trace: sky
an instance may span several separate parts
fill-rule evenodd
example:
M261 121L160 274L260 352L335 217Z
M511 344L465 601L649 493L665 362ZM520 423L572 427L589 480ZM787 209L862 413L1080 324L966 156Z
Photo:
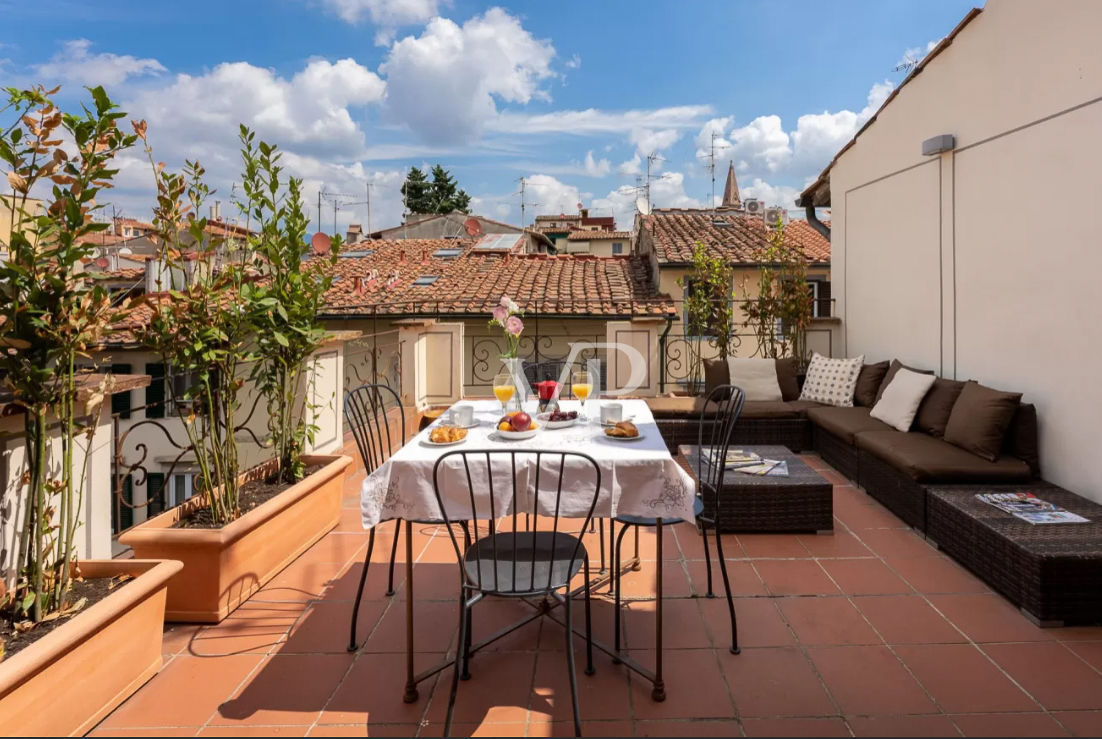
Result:
M522 177L527 224L537 214L575 211L580 202L595 215L614 215L620 228L630 229L650 158L650 195L653 207L708 207L714 192L720 198L729 162L735 166L742 195L793 208L795 198L904 78L901 63L918 60L977 3L954 0L837 0L833 2L670 0L485 4L463 0L193 0L189 3L65 0L0 0L0 86L59 85L62 107L88 99L84 86L101 84L132 118L147 120L155 158L177 169L189 158L201 161L229 219L241 166L236 132L243 121L283 151L286 173L301 178L314 221L319 191L323 193L320 229L330 232L367 221L368 191L372 229L398 225L403 217L399 186L411 166L444 165L472 197L473 212L520 225ZM146 218L152 205L153 176L143 151L123 153L110 204L125 216Z

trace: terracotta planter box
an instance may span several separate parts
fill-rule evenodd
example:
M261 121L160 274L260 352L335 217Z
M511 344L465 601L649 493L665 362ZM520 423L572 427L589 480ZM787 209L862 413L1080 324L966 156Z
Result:
M169 581L165 617L167 621L218 623L335 526L339 520L344 479L352 460L349 456L304 456L306 466L322 463L324 467L221 529L170 528L182 516L202 504L196 499L142 523L119 537L120 542L131 547L136 558L179 559L185 566Z
M132 574L135 579L0 664L0 725L5 736L76 736L85 734L154 675L162 665L162 639L167 583L183 566L177 561L123 560L93 560L80 562L81 573L87 578Z

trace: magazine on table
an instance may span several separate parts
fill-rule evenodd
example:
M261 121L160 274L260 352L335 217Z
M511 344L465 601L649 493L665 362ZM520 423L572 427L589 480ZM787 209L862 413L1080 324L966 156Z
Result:
M787 462L783 460L777 460L761 459L759 463L753 465L737 467L735 471L745 474L763 476L781 476L785 477L789 476Z
M725 462L726 469L732 469L760 465L763 459L757 453L749 452L739 449L729 449L726 455Z
M1037 497L1031 492L1014 492L1012 493L986 493L976 494L976 498L1031 524L1074 523L1090 522L1087 519Z

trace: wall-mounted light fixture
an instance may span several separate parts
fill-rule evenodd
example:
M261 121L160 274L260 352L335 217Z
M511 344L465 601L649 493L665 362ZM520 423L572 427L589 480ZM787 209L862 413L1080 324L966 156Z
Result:
M922 154L925 156L931 156L955 149L955 137L950 134L943 134L928 139L922 142Z

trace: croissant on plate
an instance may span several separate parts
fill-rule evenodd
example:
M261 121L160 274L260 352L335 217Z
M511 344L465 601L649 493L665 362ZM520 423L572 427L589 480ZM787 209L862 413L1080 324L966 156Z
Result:
M605 430L606 435L614 437L627 438L639 437L639 432L636 426L632 423L628 421L623 421L617 423L613 426Z

